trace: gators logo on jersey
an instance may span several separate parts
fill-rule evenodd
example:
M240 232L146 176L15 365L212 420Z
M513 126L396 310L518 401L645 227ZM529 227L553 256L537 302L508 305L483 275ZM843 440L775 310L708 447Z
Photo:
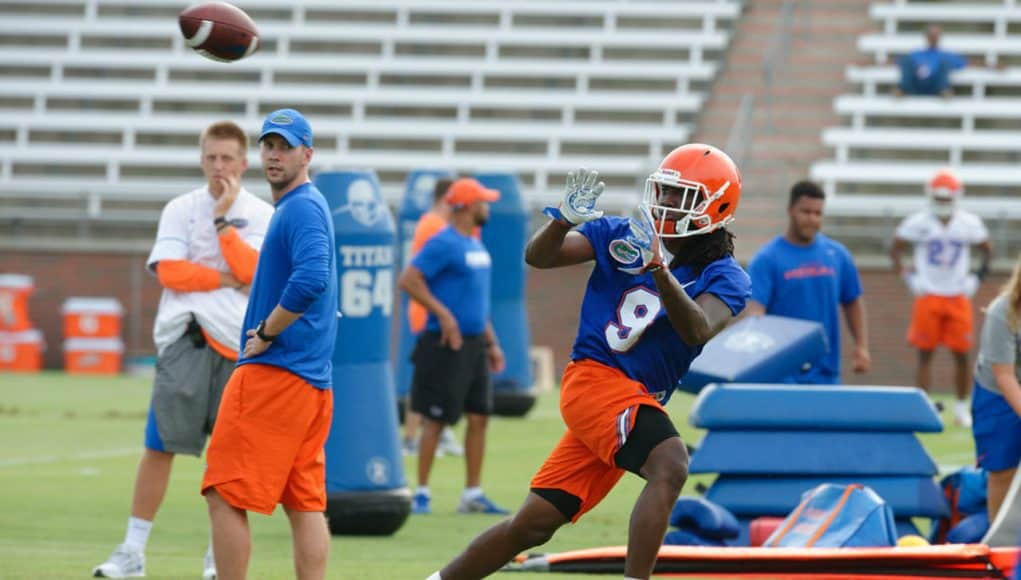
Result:
M623 264L631 264L640 257L639 250L633 245L627 241L622 239L615 239L610 242L608 250L611 256L617 261Z

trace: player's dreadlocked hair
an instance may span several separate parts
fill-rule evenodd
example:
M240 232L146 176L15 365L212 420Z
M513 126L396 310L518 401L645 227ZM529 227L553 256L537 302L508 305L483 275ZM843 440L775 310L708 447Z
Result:
M707 234L689 237L683 251L676 255L670 266L671 269L684 265L692 267L698 276L709 264L719 259L734 254L734 234L724 227Z

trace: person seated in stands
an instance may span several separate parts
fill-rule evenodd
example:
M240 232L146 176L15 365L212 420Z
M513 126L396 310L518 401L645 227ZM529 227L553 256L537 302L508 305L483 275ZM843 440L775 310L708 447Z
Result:
M947 98L954 94L950 82L950 72L964 68L967 64L967 58L959 54L941 49L939 44L942 31L939 26L931 25L926 29L927 48L904 55L898 60L901 76L900 82L895 91L895 95L939 95Z

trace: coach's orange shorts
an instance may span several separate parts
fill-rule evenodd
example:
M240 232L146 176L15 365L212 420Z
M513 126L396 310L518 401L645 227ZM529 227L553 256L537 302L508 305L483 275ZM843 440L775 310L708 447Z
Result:
M531 481L530 487L560 489L581 499L581 507L571 520L576 521L585 513L593 508L609 493L626 471L615 465L614 456L624 444L633 427L639 406L646 405L654 407L665 413L661 404L648 394L643 385L629 378L617 369L589 360L583 360L569 363L562 378L560 402L561 414L567 426L567 431Z
M233 507L270 515L279 503L292 510L315 512L326 510L324 445L328 435L333 409L332 391L315 388L296 375L280 367L258 364L245 364L235 369L225 388L206 458L207 466L202 483L203 495L212 487Z
M965 295L951 296L924 295L915 299L911 321L907 336L908 343L921 350L932 350L942 344L955 353L967 353L972 347L973 317L971 300Z

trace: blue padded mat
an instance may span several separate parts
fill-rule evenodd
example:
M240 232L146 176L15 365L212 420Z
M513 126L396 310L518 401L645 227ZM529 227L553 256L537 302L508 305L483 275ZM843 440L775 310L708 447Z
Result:
M705 494L705 498L726 508L739 517L764 516L785 516L797 506L801 500L802 493L824 483L848 484L859 483L870 487L889 504L896 517L919 517L936 518L949 516L949 507L937 483L932 477L898 476L889 477L883 476L857 477L836 476L822 477L759 477L720 475Z
M937 474L937 467L913 433L830 431L739 431L717 430L707 433L692 458L689 469L690 473L707 473L765 475L907 475L930 476Z
M845 386L841 387L779 384L732 384L728 385L710 385L701 392L691 410L690 421L697 427L708 429L781 429L858 430L940 432L943 428L937 410L922 390L912 387L865 386Z
M777 316L767 316L745 318L722 332L707 343L701 354L693 361L688 372L680 381L679 388L690 393L697 393L707 384L717 382L776 382L799 372L805 364L811 363L829 351L823 326L816 322Z

